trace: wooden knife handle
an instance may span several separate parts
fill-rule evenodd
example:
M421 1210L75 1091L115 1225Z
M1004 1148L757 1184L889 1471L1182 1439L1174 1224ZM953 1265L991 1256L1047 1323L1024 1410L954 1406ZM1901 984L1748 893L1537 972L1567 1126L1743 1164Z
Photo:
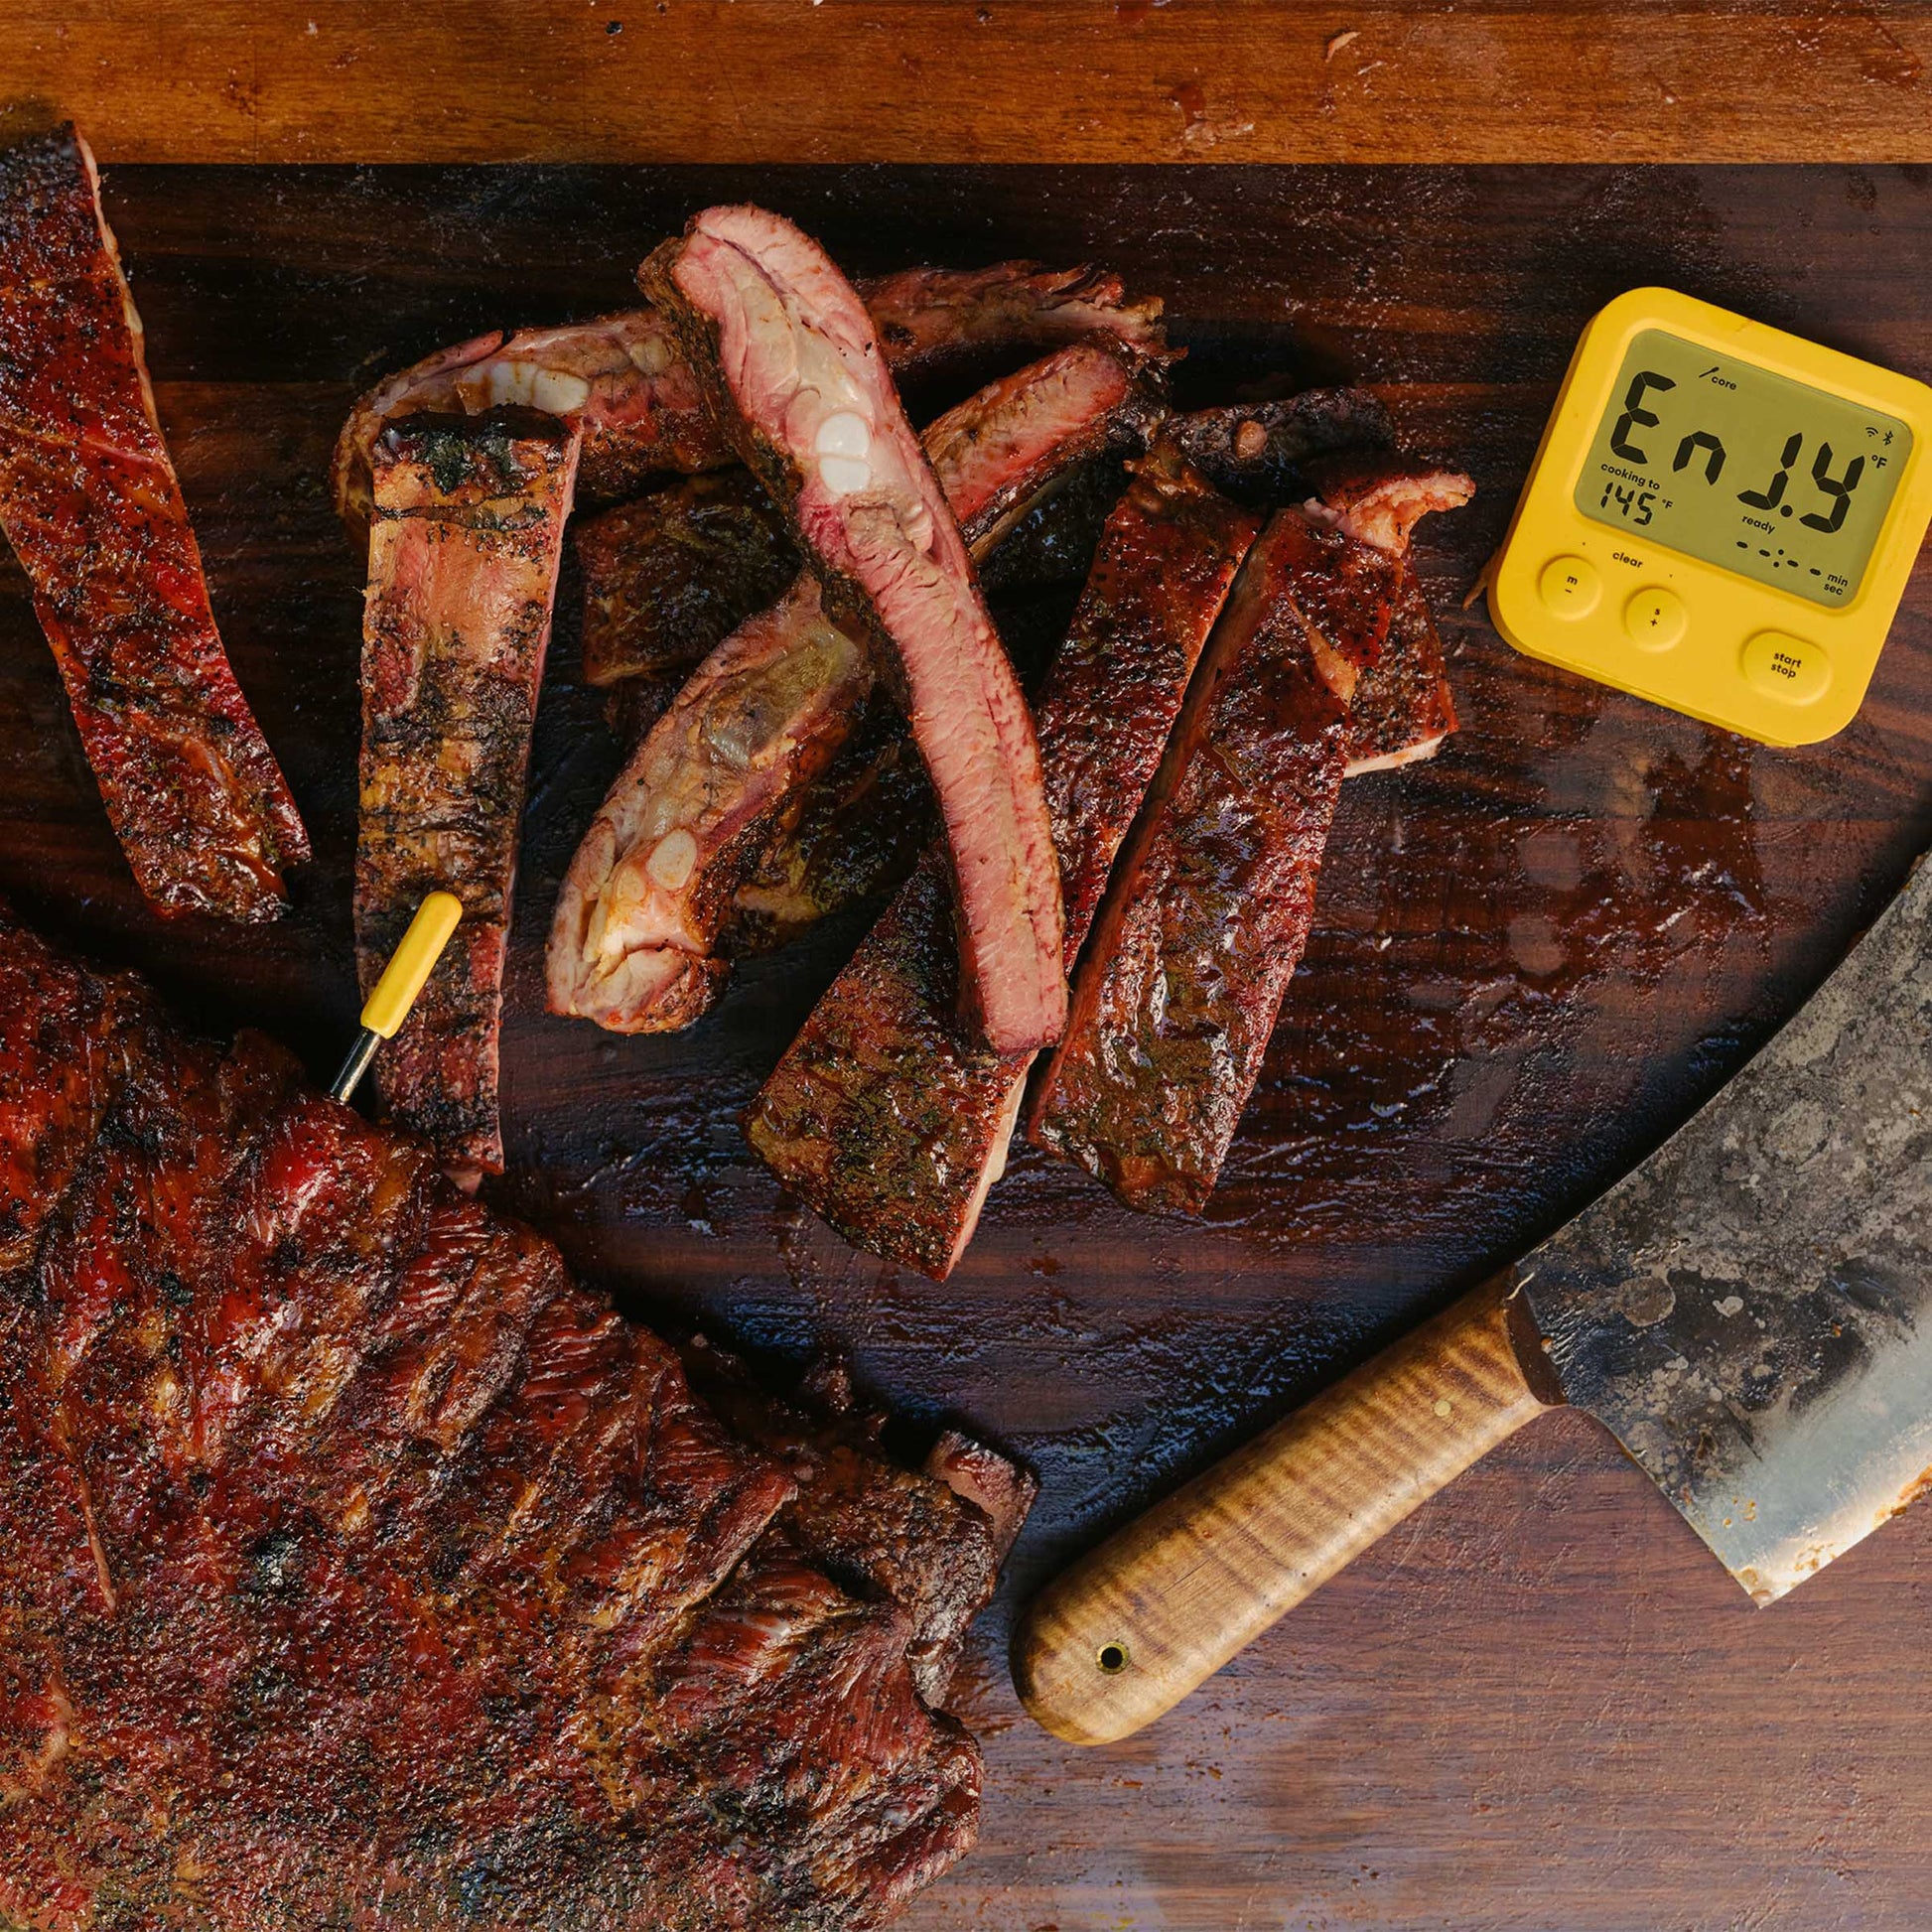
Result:
M1505 1277L1486 1284L1131 1523L1049 1586L1031 1607L1014 1642L1014 1678L1027 1709L1045 1728L1073 1743L1097 1743L1125 1737L1172 1708L1303 1598L1545 1407L1518 1358Z

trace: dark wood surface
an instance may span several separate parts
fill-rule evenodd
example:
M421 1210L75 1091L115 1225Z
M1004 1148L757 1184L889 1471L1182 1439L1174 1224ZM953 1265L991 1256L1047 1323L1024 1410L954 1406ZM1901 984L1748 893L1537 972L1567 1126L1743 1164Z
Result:
M1349 784L1322 883L1318 927L1219 1195L1200 1224L1132 1218L1083 1176L1022 1152L954 1280L939 1288L859 1257L777 1191L741 1143L735 1117L860 929L850 920L746 973L722 1011L685 1036L625 1041L540 1013L540 948L560 871L617 763L563 621L543 701L517 912L505 1067L511 1175L494 1190L642 1316L705 1322L778 1358L837 1342L917 1429L955 1410L1035 1458L1046 1491L975 1654L964 1710L988 1742L984 1849L915 1909L910 1924L1015 1932L1358 1926L1647 1932L1652 1928L1918 1928L1932 1922L1932 1685L1921 1658L1932 1586L1932 1509L1905 1516L1772 1610L1757 1612L1607 1440L1577 1417L1548 1417L1443 1495L1170 1719L1125 1744L1082 1754L1019 1715L1001 1655L1013 1602L1110 1524L1533 1239L1673 1127L1797 1004L1932 839L1932 574L1920 569L1861 720L1829 747L1769 753L1516 658L1460 600L1500 532L1578 329L1602 299L1638 282L1670 283L1922 376L1932 375L1932 185L1914 169L299 171L126 167L106 187L146 320L157 386L236 668L290 773L318 846L291 919L264 932L157 922L141 907L101 813L17 568L0 564L0 887L51 929L150 971L200 1024L267 1026L328 1074L353 1022L349 928L359 572L325 503L324 461L348 399L371 375L477 329L621 305L643 250L704 201L753 194L798 216L854 270L1011 255L1106 259L1169 300L1193 400L1340 373L1381 384L1409 440L1466 462L1482 493L1424 540L1466 728L1435 764Z

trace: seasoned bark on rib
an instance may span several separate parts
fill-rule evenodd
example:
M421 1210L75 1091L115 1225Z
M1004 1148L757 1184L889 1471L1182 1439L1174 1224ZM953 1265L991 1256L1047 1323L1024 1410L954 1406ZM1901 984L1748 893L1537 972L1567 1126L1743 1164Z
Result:
M246 1036L226 1053L180 1038L137 983L88 975L0 917L0 1074L18 1103L0 1116L0 1226L11 1229L0 1306L0 1672L10 1750L0 1766L0 1917L54 1932L180 1922L237 1932L328 1917L415 1932L537 1922L563 1932L822 1932L875 1926L972 1844L981 1770L973 1740L920 1703L905 1661L914 1619L897 1604L859 1602L803 1558L781 1518L796 1484L772 1458L735 1443L690 1389L671 1350L570 1283L553 1248L454 1192L425 1149L300 1087L287 1055Z
M586 683L605 688L641 676L689 673L742 622L774 602L798 575L800 557L781 516L746 470L732 469L694 477L578 522L572 538L584 581L583 670Z
M390 425L378 438L362 663L363 728L354 906L358 975L367 993L427 892L446 889L463 900L464 919L401 1031L378 1059L375 1076L392 1118L429 1138L459 1175L502 1171L497 1079L501 987L531 738L577 457L577 433L535 411L507 408L473 417L425 416Z
M376 440L387 423L417 414L478 414L503 406L533 407L582 431L581 486L587 500L613 500L631 493L652 474L706 472L734 461L713 422L696 379L663 319L647 308L554 328L496 331L437 351L380 382L356 401L340 435L332 458L331 488L338 514L359 540L366 535L370 518L372 466Z
M870 643L899 689L937 798L953 865L964 986L974 1021L997 1050L1018 1051L1056 1038L1065 1011L1058 883L1030 716L980 594L957 525L899 405L866 310L822 250L788 222L754 207L708 209L639 271L643 287L671 315L759 479L793 515L834 619Z
M1356 683L1350 705L1345 777L1431 759L1458 725L1441 645L1424 592L1412 570L1404 570L1392 603L1388 634L1381 657Z
M813 1013L758 1096L746 1125L753 1146L789 1188L858 1245L942 1278L970 1241L986 1193L1003 1167L1032 1055L1003 1056L961 1037L951 1020L957 960L946 921L943 864L930 851ZM1118 850L1154 774L1197 661L1256 529L1255 520L1212 490L1159 443L1113 514L1067 639L1042 691L1038 717L1047 791L1067 906L1066 963L1077 957Z
M774 607L744 623L701 665L620 774L574 856L555 909L546 966L550 1010L594 1020L614 1032L664 1032L687 1026L708 1010L730 969L715 947L738 887L788 801L829 759L874 681L865 649L823 615L818 582L807 574Z
M0 154L0 521L33 586L35 610L54 651L91 770L141 891L158 907L259 922L285 910L284 870L309 858L308 840L287 785L235 680L212 618L203 567L176 473L160 431L144 357L142 332L100 205L92 156L70 125Z
M1218 489L1249 505L1272 509L1309 494L1311 464L1335 453L1387 449L1394 441L1388 412L1376 397L1358 388L1313 388L1279 400L1191 412L1172 419L1168 430L1180 456Z
M554 916L546 969L550 1006L619 1031L665 1031L688 1025L709 1007L728 975L719 940L737 894L776 832L811 808L809 789L869 720L873 768L886 788L915 761L898 762L885 705L874 702L871 655L825 616L817 583L808 574L775 607L748 621L717 647L651 728L607 796L571 865ZM990 386L931 425L925 440L966 541L975 551L998 540L1032 502L1108 446L1142 441L1159 407L1136 360L1115 345L1079 344ZM867 813L881 840L905 821Z
M1318 872L1346 759L1346 706L1322 671L1347 671L1347 659L1315 628L1298 596L1329 566L1328 546L1353 544L1292 510L1278 513L1249 553L1128 853L1124 857L1076 983L1068 1032L1049 1063L1030 1111L1030 1138L1099 1174L1130 1206L1200 1209L1212 1189L1260 1066L1282 998L1307 941Z

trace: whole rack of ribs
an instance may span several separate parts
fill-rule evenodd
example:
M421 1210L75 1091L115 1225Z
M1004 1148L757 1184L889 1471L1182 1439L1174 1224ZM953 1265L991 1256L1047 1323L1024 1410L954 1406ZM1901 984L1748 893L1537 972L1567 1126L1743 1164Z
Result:
M981 1768L974 1740L929 1705L1030 1491L1001 1459L947 1438L925 1473L889 1468L866 1422L834 1388L775 1404L693 1345L740 1437L693 1390L673 1351L572 1283L553 1248L455 1191L424 1148L302 1086L292 1060L257 1035L224 1050L182 1037L138 980L90 973L0 915L0 1920L57 1932L111 1925L378 1924L404 1932L539 1923L562 1932L824 1932L877 1925L972 1844Z
M143 356L143 335L100 205L93 157L70 125L0 154L0 523L32 582L36 612L55 653L88 761L141 891L160 909L204 911L249 922L276 918L287 904L283 871L309 858L308 839L283 776L234 678L213 621L198 546L158 419Z

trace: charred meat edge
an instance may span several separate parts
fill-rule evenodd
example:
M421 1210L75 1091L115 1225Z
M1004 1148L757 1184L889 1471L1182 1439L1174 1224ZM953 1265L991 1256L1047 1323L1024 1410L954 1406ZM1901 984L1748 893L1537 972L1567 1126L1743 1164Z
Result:
M625 1032L672 1030L688 1025L712 1005L729 970L716 945L737 889L797 797L838 753L869 702L874 677L868 654L824 616L815 581L807 575L775 607L747 622L713 653L654 726L612 787L570 866L554 917L546 967L550 1008ZM1117 344L1085 341L992 384L929 427L923 440L973 555L983 554L1041 493L1105 448L1142 442L1160 413L1154 382L1137 357Z
M800 1425L802 1473L733 1436L691 1391L670 1348L571 1281L554 1247L454 1192L423 1146L304 1088L294 1060L257 1035L223 1050L182 1038L138 979L89 975L0 915L0 1222L26 1286L0 1312L0 1674L11 1700L0 1916L61 1932L128 1917L240 1931L315 1918L443 1932L457 1900L476 1899L490 1921L586 1932L701 1925L723 1932L833 1932L877 1925L971 1846L978 1816L980 1754L960 1725L925 1709L912 1678L916 1615L889 1591L858 1600L803 1555L787 1515L851 1432ZM892 1571L907 1600L957 1569L956 1536L977 1579L997 1532L914 1476L877 1524L865 1512L883 1477L869 1456L864 1477L826 1517L825 1546Z
M961 1038L951 1020L957 963L947 923L943 864L930 852L810 1016L753 1105L747 1138L781 1180L856 1245L942 1279L969 1243L985 1196L1002 1170L1033 1056L1000 1056ZM1067 963L1074 961L1207 640L1258 526L1256 518L1211 490L1162 438L1110 517L1085 592L1039 702L1040 743L1067 907Z
M233 675L212 616L199 548L159 422L144 356L144 336L101 206L94 157L70 124L0 153L0 521L32 584L36 612L53 651L106 811L143 895L162 912L199 911L250 923L279 917L288 902L283 871L309 859L309 842L289 788Z
M785 1397L767 1390L741 1359L699 1334L679 1351L691 1385L739 1438L770 1455L793 1474L799 1487L778 1518L805 1556L856 1596L898 1604L911 1619L906 1654L920 1697L935 1710L944 1705L967 1626L992 1597L998 1574L1038 1491L1034 1477L1010 1458L954 1429L945 1432L916 1471L892 1459L881 1447L888 1416L858 1401L848 1366L839 1358L824 1359Z
M358 977L368 992L427 892L440 888L460 897L465 917L402 1028L377 1060L376 1081L392 1118L429 1138L462 1180L503 1169L497 1085L501 990L531 737L578 453L578 434L554 417L511 406L473 416L418 416L392 424L378 437L362 663L363 727L354 901Z
M958 527L900 407L868 314L827 255L799 229L764 210L744 207L706 210L643 266L639 284L679 326L686 347L759 479L793 517L834 621L864 639L901 696L938 803L953 867L964 1014L998 1051L1021 1051L1057 1038L1065 1012L1060 892L1032 720L980 593Z
M331 491L339 515L359 540L367 529L371 449L383 423L400 415L521 404L559 415L585 431L580 486L586 500L616 500L653 473L709 471L736 460L704 406L695 378L664 319L648 308L556 327L490 333L439 350L382 381L356 400L331 458ZM909 268L858 286L873 316L887 363L903 376L946 369L991 350L1046 349L1089 335L1108 335L1152 354L1166 352L1160 299L1129 300L1117 275L1086 267L1053 271L1024 260L974 270Z

